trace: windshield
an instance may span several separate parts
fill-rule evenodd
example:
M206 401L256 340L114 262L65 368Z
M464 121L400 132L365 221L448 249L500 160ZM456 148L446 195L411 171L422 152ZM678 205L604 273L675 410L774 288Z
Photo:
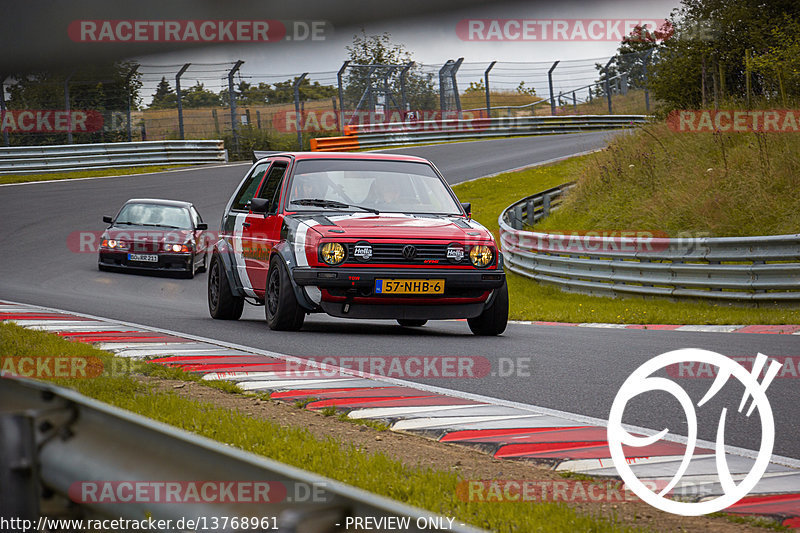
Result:
M461 215L460 207L431 166L423 163L376 160L307 160L298 162L290 187L288 210L319 210L332 209L330 205L311 205L292 204L293 201L316 199L348 204L348 207L336 206L332 208L345 211L362 211L366 208L386 212L450 215Z
M160 226L185 229L192 229L192 224L188 210L180 207L154 204L132 203L124 206L117 217L115 224L141 225L148 226Z

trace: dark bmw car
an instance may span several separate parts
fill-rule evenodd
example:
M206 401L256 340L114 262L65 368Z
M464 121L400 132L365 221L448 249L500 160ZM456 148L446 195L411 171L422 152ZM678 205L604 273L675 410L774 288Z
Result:
M98 266L101 271L112 270L153 271L172 272L191 279L196 272L204 272L208 263L208 227L192 204L187 202L157 199L131 199L123 205L116 217L104 216L102 221L111 224L102 234Z

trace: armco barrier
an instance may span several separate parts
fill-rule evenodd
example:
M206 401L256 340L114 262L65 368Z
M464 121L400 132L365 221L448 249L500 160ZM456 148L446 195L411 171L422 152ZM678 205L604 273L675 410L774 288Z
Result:
M74 500L76 489L80 496L81 482L116 483L129 486L125 495L103 497L96 501L76 501L94 516L131 519L151 518L155 520L205 519L209 529L220 531L332 531L342 529L347 517L393 518L410 517L407 531L429 531L418 524L432 518L448 522L437 515L321 476L202 437L85 397L74 391L28 380L2 378L0 383L0 516L37 520L42 489ZM258 501L252 491L243 495L236 490L207 494L205 489L180 501L147 501L130 487L178 481L200 484L207 482L216 483L270 484L271 488L285 487L285 497L275 497L270 490L268 502ZM448 530L466 533L477 533L483 530L455 523ZM234 525L213 525L213 517L238 517ZM254 526L247 517L270 517L266 525ZM167 529L205 529L201 527L174 528ZM333 527L336 522L342 522L341 528Z
M191 141L154 141L72 145L38 146L27 146L0 148L0 174L5 173L21 174L100 169L119 167L161 165L213 163L227 163L227 154L222 140L193 140Z
M588 115L578 116L501 117L497 118L455 119L398 123L381 123L345 126L345 136L311 139L311 151L345 151L360 148L372 148L419 143L442 142L466 139L526 135L538 135L606 130L633 127L646 123L650 118L645 115Z
M579 246L570 246L570 236L523 230L548 214L549 210L557 205L563 194L573 184L566 184L523 199L505 209L499 217L501 244L506 266L509 270L541 282L558 285L564 290L605 295L637 294L642 295L748 301L800 300L800 234L766 236L676 239L654 237L583 235L578 236Z

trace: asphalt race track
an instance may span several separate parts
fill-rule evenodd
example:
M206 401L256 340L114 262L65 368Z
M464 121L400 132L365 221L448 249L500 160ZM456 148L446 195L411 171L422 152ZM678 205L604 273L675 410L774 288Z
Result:
M224 166L136 176L42 183L0 187L0 298L133 322L304 357L398 355L463 355L487 357L496 375L477 379L422 379L424 383L600 418L607 418L615 394L630 372L655 355L685 347L703 348L731 356L755 356L758 352L775 356L800 356L800 336L784 335L682 332L520 325L512 324L501 338L475 338L462 321L433 322L420 329L403 329L393 322L340 320L313 314L300 332L272 332L266 326L262 307L248 307L239 322L212 321L207 312L205 273L192 280L98 272L96 253L75 253L66 246L72 232L102 230L101 216L114 214L124 200L134 197L158 197L193 201L212 229L216 229L226 201L248 167L244 163ZM452 183L602 147L611 133L593 133L487 141L409 148L395 150L431 158ZM728 406L727 444L758 450L761 436L757 416L752 421L736 412L743 391L727 387L711 404L698 411L699 438L714 441L721 407ZM776 433L774 453L800 459L800 414L798 410L798 378L776 378L767 392L775 415ZM685 434L684 416L675 399L656 392L640 399L625 410L627 423ZM681 380L694 399L710 387L711 379ZM529 361L530 368L507 376L500 372ZM519 191L520 197L536 191Z

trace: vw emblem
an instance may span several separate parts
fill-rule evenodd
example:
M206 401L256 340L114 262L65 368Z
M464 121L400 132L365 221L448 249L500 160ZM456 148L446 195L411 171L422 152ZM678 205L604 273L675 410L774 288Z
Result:
M402 253L403 257L407 260L412 260L415 258L416 254L416 248L411 245L407 245L402 249Z

